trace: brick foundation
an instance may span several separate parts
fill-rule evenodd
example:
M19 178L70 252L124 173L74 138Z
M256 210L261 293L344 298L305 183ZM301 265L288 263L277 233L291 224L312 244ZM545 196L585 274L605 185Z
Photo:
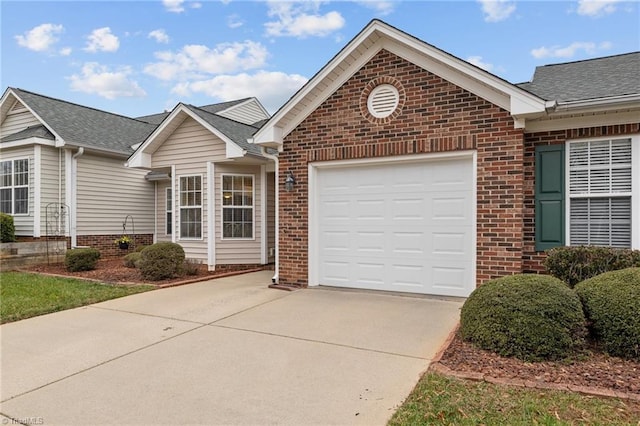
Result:
M129 235L131 242L128 249L120 249L115 242L122 234L112 234L108 235L77 235L77 246L86 246L98 249L103 257L123 256L134 251L139 245L148 245L153 244L153 234L143 234Z

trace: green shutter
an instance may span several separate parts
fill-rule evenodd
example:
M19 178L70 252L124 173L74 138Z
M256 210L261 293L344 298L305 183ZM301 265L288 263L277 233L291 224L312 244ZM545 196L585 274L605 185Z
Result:
M543 251L555 247L564 245L565 237L565 177L564 144L560 145L537 146L535 152L535 251Z

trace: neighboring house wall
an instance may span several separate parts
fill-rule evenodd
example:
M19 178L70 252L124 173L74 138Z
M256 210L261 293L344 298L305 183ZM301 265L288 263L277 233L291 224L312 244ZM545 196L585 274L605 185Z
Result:
M565 145L568 141L578 139L601 138L605 139L620 136L630 136L640 134L640 123L631 123L633 124L573 129L525 134L524 171L525 175L524 194L525 198L524 203L524 225L523 272L545 272L543 262L546 257L544 252L535 250L535 147L543 145ZM636 213L631 219L637 221L640 216ZM640 164L634 164L635 167L640 167Z
M42 124L38 119L19 102L16 102L12 107L2 125L0 128L0 133L3 137L17 132L23 130L28 127Z
M293 192L280 192L280 227L279 236L280 260L279 283L306 285L308 266L308 162L376 157L462 150L477 150L477 283L522 270L523 166L523 132L514 128L514 123L508 112L449 82L387 51L383 50L346 82L287 136L280 154L280 169L294 172L297 182ZM367 109L367 96L375 82L394 84L403 95L400 116L379 120L363 116Z
M36 192L35 183L35 173L36 167L34 149L33 145L28 146L4 149L0 150L1 161L24 159L29 159L29 200L28 213L13 215L14 219L15 231L16 236L25 236L32 237L34 234L34 223L35 205L34 196Z
M252 101L233 107L228 110L220 112L217 114L242 123L251 124L269 118L260 107L256 101Z
M144 179L146 171L124 168L125 159L84 154L78 158L77 173L77 232L79 236L86 235L122 234L125 218L130 215L126 230L126 234L133 234L135 224L135 234L153 234L154 228L154 185Z

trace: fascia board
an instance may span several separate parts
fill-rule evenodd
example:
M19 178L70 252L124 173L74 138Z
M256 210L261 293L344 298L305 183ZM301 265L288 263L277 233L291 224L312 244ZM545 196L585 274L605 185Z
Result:
M31 137L29 138L7 142L3 142L0 149L4 149L18 147L33 145L41 145L55 147L55 141L48 139L41 138L37 137Z

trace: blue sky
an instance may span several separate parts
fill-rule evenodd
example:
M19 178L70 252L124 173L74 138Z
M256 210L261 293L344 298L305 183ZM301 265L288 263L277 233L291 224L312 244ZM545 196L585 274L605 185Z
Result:
M303 2L212 0L103 1L1 1L1 90L10 86L129 116L141 116L173 108L177 102L202 105L255 95L272 113L322 67L372 19L378 18L462 59L469 61L513 83L530 80L536 66L612 55L640 50L640 3L614 0L535 1L487 0L475 1L307 1Z

